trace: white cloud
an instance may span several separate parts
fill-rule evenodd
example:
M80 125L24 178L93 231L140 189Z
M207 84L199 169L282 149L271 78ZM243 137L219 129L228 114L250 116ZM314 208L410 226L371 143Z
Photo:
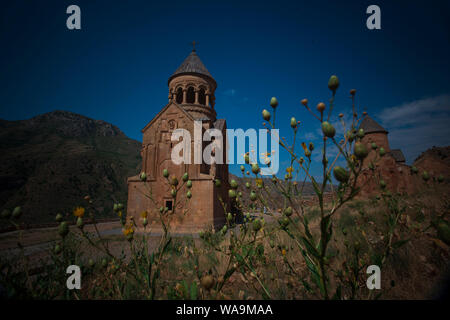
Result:
M445 146L450 145L450 95L445 94L434 97L417 100L400 105L384 109L378 116L382 124L389 132L389 140L391 148L401 148L408 162L412 163L419 154L424 151L433 146Z

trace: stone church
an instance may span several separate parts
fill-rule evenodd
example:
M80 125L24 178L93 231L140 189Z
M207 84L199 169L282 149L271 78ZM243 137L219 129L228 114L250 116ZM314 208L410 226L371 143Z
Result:
M194 121L201 121L203 133L206 129L214 128L222 131L224 147L226 144L226 119L217 119L215 108L215 91L218 84L201 61L194 48L185 60L168 79L169 92L167 105L142 129L143 139L141 152L142 160L142 172L146 172L147 180L144 184L138 175L128 178L128 216L133 216L138 227L142 227L141 213L146 210L148 214L148 228L157 229L161 227L159 207L167 207L169 211L163 214L164 219L170 220L170 230L177 232L196 232L211 227L218 229L225 223L225 213L221 204L221 200L229 207L228 192L228 167L226 163L226 148L223 148L223 164L194 164ZM175 164L171 159L172 148L178 143L171 141L171 133L179 127L189 131L191 136L191 164ZM185 184L178 192L175 204L171 192L171 187L163 176L163 169L168 169L171 176L176 176L182 186L182 175L187 172L192 183L192 198L187 202L186 195L188 190ZM215 179L220 179L222 183L220 187L215 186ZM155 204L148 196L150 189Z
M366 169L362 173L359 184L361 188L360 195L369 195L379 193L378 179L374 179L368 169L369 163L375 159L379 148L383 147L386 151L386 155L379 159L377 163L379 169L375 172L387 183L387 189L393 192L404 193L412 193L416 191L419 184L421 183L420 178L414 177L411 172L411 168L405 162L405 157L400 149L391 149L389 144L388 135L388 131L367 114L362 120L360 126L364 130L365 135L362 141L370 151L368 157L364 159L363 166ZM372 150L371 145L373 142L378 146L378 150Z

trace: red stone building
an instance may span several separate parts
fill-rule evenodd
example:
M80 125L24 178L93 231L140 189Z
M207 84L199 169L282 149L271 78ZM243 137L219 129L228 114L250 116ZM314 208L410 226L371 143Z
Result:
M148 211L149 229L158 229L160 225L159 208L166 207L170 210L164 214L164 219L170 220L170 227L173 232L195 232L210 227L220 228L225 222L225 215L220 199L229 206L228 193L228 167L226 163L226 147L223 148L223 164L194 164L194 121L201 121L203 133L206 129L214 128L222 131L224 147L226 144L226 119L217 119L215 108L215 92L217 84L196 53L195 48L168 80L169 93L168 98L168 104L142 129L143 141L141 153L142 159L142 171L146 173L148 179L145 183L140 180L138 175L128 178L128 216L133 216L135 221L142 227L140 215L143 211ZM179 127L189 131L191 138L191 164L175 164L171 158L172 149L177 142L171 141L171 133ZM185 200L188 189L184 185L177 195L176 208L171 193L171 187L163 176L163 169L168 169L169 173L177 177L181 184L181 177L186 171L192 183L192 197L189 202ZM216 178L222 181L222 187L216 187L213 182ZM151 189L156 206L147 196Z
M411 193L417 191L420 181L417 177L412 175L410 167L405 162L405 157L400 149L391 149L389 145L388 136L388 131L380 125L367 114L360 123L360 128L364 129L365 135L362 141L370 151L368 156L363 163L364 170L360 179L361 194L366 195L376 193L380 190L378 185L379 177L387 183L387 189L393 192L406 193ZM377 169L375 174L380 176L374 179L368 167L373 160L376 164ZM381 147L385 148L386 154L382 157L378 156L378 160L376 160L377 155ZM371 144L375 142L378 148L372 151Z

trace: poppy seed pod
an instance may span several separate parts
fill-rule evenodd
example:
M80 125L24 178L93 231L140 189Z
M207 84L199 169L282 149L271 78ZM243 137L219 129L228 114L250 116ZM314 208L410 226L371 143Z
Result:
M266 121L270 121L271 115L269 111L265 109L262 112L263 119Z
M249 182L246 182L245 185L245 186L248 190L251 186Z
M257 200L257 196L255 192L253 191L251 191L250 195L250 199L251 201L255 201Z
M190 180L188 180L186 184L187 188L192 188L192 181Z
M183 174L182 179L185 183L186 182L189 180L189 176L187 172Z
M379 151L379 155L382 156L384 156L386 153L385 149L382 147L380 147Z
M237 189L238 188L238 184L233 178L230 183L231 188L233 189Z
M55 221L58 222L62 222L63 218L62 214L60 213L58 213L55 218Z
M240 169L243 173L245 170L245 169L244 165L242 165L241 164Z
M148 224L148 222L147 218L144 218L143 221L143 225L145 228Z
M163 172L163 177L167 178L168 176L169 178L169 173L168 169L164 169Z
M380 180L380 184L379 182L381 188L384 189L386 188L386 182L384 180Z
M192 195L191 191L188 191L186 195L186 196L189 200L192 196Z
M229 197L232 198L236 198L236 191L232 189L229 189L228 192Z
M334 137L336 132L335 129L329 122L325 121L323 121L321 127L322 127L322 131L326 137L332 138Z
M140 176L140 180L144 182L146 181L147 177L146 173L145 172L141 172Z
M261 221L260 219L256 219L253 221L253 225L252 226L254 231L256 231L256 232L260 230L262 226Z
M414 166L413 167L412 165L411 170L413 174L417 174L418 172L418 168Z
M270 101L270 104L272 108L276 108L278 105L278 101L276 97L272 97Z
M253 163L255 164L252 164L252 171L255 175L259 173L260 171L259 165L257 163Z
M375 150L378 148L377 144L373 142L371 145L371 147L374 151Z
M361 128L360 128L357 133L357 137L361 139L363 138L365 134L363 129Z
M336 75L332 75L329 80L328 83L328 87L331 91L335 92L338 88L340 83L338 77Z
M430 177L429 173L426 171L424 171L422 175L422 177L424 181L428 181Z
M350 92L350 93L353 97L356 93L356 89L351 89Z
M221 180L220 179L216 179L215 182L215 186L217 187L221 187Z
M307 106L308 102L308 99L304 98L306 99L302 99L301 101L301 105L302 104L305 106Z

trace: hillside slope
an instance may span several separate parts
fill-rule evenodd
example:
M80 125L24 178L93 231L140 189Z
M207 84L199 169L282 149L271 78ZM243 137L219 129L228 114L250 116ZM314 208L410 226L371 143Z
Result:
M84 116L64 111L54 111L27 120L13 121L0 120L0 210L20 205L25 209L23 218L26 223L36 224L52 221L57 212L69 213L75 206L82 204L84 195L90 195L95 201L95 206L102 212L101 217L113 214L110 209L115 201L127 202L127 177L138 173L141 165L140 149L141 143L129 138L115 126L103 121L91 119Z

